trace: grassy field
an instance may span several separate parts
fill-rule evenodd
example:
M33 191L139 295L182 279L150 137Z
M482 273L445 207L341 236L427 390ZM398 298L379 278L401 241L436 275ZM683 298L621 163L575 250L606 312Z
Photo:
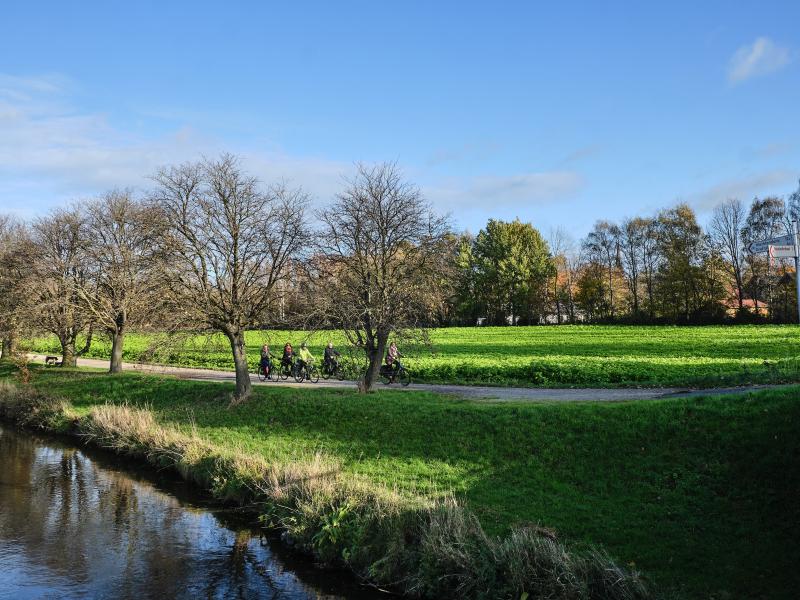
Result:
M793 598L799 586L800 486L800 387L744 395L610 404L479 404L430 394L385 391L364 397L347 390L259 388L250 402L230 409L227 404L228 385L174 380L129 373L114 377L100 373L38 369L33 372L33 386L67 397L80 415L106 403L146 406L161 424L185 432L195 432L215 445L263 455L269 459L306 457L320 451L335 458L346 472L363 481L396 488L401 495L441 496L453 491L480 519L486 531L503 535L514 523L537 523L556 530L559 537L575 545L600 544L621 562L643 570L664 588L678 589L691 598ZM7 366L0 377L11 375Z
M537 386L693 386L704 387L761 382L800 382L800 329L795 325L686 327L664 326L575 326L448 328L431 330L430 345L400 341L401 350L408 356L406 362L417 382ZM190 336L179 343L159 336L130 335L126 340L124 359L131 361L143 360L180 365L232 370L231 353L226 340L220 336ZM257 364L260 345L269 342L275 352L288 340L296 345L307 340L313 353L320 357L324 343L332 339L341 350L345 345L341 334L334 332L253 331L247 334L247 351L252 365ZM42 352L59 352L55 338L40 338L32 342L32 349ZM110 344L98 338L92 346L90 356L105 358L110 355Z

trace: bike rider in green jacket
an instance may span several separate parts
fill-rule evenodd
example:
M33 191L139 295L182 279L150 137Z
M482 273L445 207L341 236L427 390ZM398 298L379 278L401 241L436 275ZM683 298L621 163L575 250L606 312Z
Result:
M302 343L299 352L297 353L298 361L298 372L304 368L308 368L306 367L315 360L313 356L308 349L305 343Z

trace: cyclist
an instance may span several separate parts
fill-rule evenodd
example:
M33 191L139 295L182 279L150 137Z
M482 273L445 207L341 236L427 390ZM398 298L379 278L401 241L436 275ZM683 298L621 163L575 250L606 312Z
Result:
M324 367L328 373L334 373L338 363L338 358L340 355L340 353L334 349L333 343L329 341L324 351Z
M400 358L403 356L399 351L395 342L392 342L388 348L385 360L387 367L392 372L392 381L401 368Z
M305 342L303 342L299 351L297 355L298 357L298 372L302 372L305 367L306 371L306 375L308 376L307 368L310 363L315 359L308 349Z
M292 361L294 354L293 349L290 342L287 341L283 349L283 353L281 361L281 366L283 367L290 368L292 365Z
M263 374L267 377L272 366L272 358L268 344L264 344L261 349L260 354L260 367Z

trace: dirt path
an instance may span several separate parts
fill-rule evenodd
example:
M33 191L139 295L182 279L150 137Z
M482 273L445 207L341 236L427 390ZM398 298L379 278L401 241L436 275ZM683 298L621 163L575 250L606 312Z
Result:
M391 389L403 389L450 394L479 401L501 402L514 401L576 402L587 401L612 401L643 400L674 397L683 397L712 394L725 394L777 387L773 385L765 385L697 390L682 388L534 388L477 386L434 384L412 384L405 388L392 384ZM134 363L123 363L124 370L170 375L183 379L202 381L231 382L235 381L235 373L226 371ZM290 380L275 382L259 382L257 376L250 375L254 385L295 387L336 388L346 388L355 389L356 385L353 381L320 380L317 384L299 383ZM108 360L78 358L78 366L107 369L109 364ZM28 354L29 358L35 362L43 363L46 355L36 354Z

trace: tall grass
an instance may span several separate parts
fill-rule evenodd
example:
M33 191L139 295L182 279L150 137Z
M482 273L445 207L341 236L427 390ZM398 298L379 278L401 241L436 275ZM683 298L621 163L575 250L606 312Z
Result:
M345 473L334 459L319 452L290 460L251 455L240 450L220 447L199 436L195 430L182 431L160 424L148 408L109 404L94 406L87 415L76 417L68 401L3 381L0 385L0 417L21 426L70 433L91 444L146 461L155 466L170 468L214 493L217 497L241 503L257 513L264 525L283 529L287 542L329 564L344 565L368 581L414 597L486 599L493 598L590 599L643 599L653 597L638 573L621 568L600 551L577 552L565 546L551 531L537 527L517 527L505 539L487 535L475 515L451 498L440 500L413 498Z

